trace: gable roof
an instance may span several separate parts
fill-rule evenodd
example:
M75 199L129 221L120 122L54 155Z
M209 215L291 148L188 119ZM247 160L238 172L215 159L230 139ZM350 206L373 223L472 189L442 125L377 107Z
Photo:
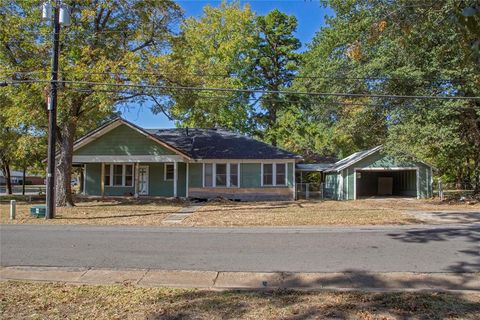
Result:
M188 154L186 154L167 143L159 139L142 128L120 117L117 117L112 120L108 121L96 129L91 131L82 137L76 140L74 144L73 149L75 151L94 140L95 140L106 133L122 124L126 125L132 129L140 133L146 137L163 146L186 158L191 159Z
M222 129L193 129L189 128L161 129L143 129L121 118L115 118L77 140L74 145L74 151L80 148L120 125L124 124L162 145L187 158L199 160L206 159L300 159L302 158L295 154L243 135Z
M359 151L345 158L338 161L324 172L338 172L356 163L377 152L383 148L382 144L371 149ZM416 159L417 162L422 163L436 170L434 166L428 163Z
M378 151L382 148L381 144L380 146L378 146L368 150L364 150L354 153L349 156L334 163L326 172L339 171L340 171L363 159L372 154Z
M301 157L295 154L244 135L222 129L205 129L177 128L175 129L147 129L147 131L161 140L169 144L187 154L192 158L200 160L203 159L300 159Z

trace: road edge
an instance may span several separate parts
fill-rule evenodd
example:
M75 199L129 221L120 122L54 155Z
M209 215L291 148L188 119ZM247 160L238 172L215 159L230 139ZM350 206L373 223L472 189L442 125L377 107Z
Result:
M351 291L386 292L412 292L423 291L473 293L480 293L480 273L427 273L397 272L379 273L365 272L307 273L279 272L235 272L213 271L162 270L152 269L116 269L61 267L9 266L0 268L0 281L27 281L54 282L70 284L101 285L111 285L120 284L147 287L196 288L214 290L268 290L285 289L308 290Z

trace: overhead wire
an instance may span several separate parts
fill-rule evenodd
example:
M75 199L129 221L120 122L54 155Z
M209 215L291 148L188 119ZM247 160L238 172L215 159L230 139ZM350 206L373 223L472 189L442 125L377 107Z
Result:
M128 83L122 84L116 83L87 81L65 80L58 80L57 83L62 84L76 84L96 86L127 87L125 88L139 88L158 89L180 91L192 91L223 92L251 93L262 94L280 94L287 95L310 96L340 97L361 98L359 97L370 98L397 99L417 99L422 100L426 99L439 100L480 100L480 96L443 96L413 95L370 94L358 93L324 92L314 92L302 91L250 89L243 89L212 87L175 86L167 85L157 85L133 83ZM7 84L36 83L50 83L50 80L15 80L11 81L6 81Z

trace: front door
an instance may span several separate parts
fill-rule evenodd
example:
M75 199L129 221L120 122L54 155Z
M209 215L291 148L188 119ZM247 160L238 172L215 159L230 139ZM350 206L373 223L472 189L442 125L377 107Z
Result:
M142 195L148 195L149 191L149 167L147 166L139 166L139 194Z

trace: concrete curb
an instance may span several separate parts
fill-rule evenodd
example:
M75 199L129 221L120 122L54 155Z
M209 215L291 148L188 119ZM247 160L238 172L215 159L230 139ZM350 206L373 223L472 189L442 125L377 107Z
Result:
M293 289L308 290L338 290L345 291L352 290L385 292L406 291L439 291L480 293L480 273L419 273L403 272L381 273L354 272L334 273L305 273L271 272L266 273L250 272L186 271L188 270L173 271L149 269L124 269L120 270L89 268L45 267L30 267L12 266L14 267L0 267L0 281L17 280L23 280L102 285L121 284L129 284L144 287L158 287L199 288L225 290Z

